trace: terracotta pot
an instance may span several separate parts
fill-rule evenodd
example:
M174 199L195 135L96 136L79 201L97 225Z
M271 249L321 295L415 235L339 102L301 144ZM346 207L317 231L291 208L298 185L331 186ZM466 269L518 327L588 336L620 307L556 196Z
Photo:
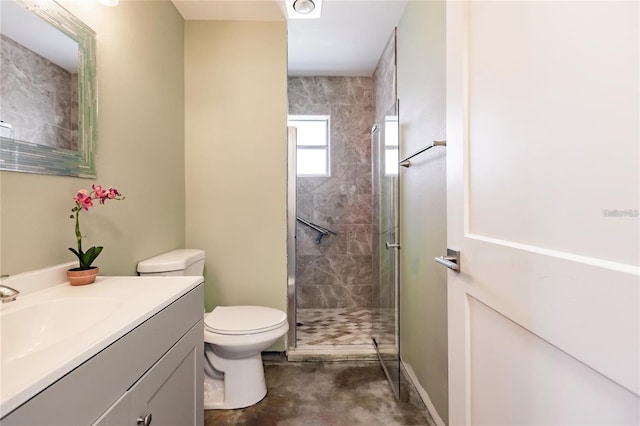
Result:
M75 286L85 285L89 284L94 283L99 271L99 267L92 267L87 270L82 270L78 268L74 268L67 271L67 275L70 285Z

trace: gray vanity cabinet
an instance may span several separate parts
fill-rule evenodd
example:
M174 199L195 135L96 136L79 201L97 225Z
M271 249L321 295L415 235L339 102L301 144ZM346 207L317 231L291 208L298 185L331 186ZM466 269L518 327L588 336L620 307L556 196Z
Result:
M204 411L203 406L203 388L204 378L203 355L204 351L203 320L194 328L180 345L175 347L150 371L137 383L132 393L131 411L136 419L142 419L151 414L154 426L189 425L199 425L203 424Z
M199 322L128 391L95 422L93 426L163 425L167 426L182 425L202 425L202 399L203 367L202 362L203 344L202 321Z
M35 425L82 426L90 425L109 426L135 426L147 424L154 426L202 426L204 422L203 395L203 319L202 310L204 295L202 283L197 286L45 389L2 419L2 426L31 426Z

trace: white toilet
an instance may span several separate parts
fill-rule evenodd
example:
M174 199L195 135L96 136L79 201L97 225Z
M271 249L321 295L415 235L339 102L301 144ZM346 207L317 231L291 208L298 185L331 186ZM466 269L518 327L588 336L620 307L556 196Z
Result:
M261 355L261 351L265 350L286 334L289 328L286 314L280 310L258 306L219 306L204 316L205 366L204 409L233 409L242 408L255 404L264 398L267 392ZM138 273L142 276L178 276L203 275L205 254L203 250L179 249L151 258L138 263Z

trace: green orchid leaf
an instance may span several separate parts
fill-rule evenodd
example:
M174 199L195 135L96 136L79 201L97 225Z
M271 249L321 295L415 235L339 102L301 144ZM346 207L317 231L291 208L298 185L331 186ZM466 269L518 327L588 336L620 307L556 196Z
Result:
M100 254L103 249L102 245L97 247L90 247L85 253L81 250L77 250L73 248L68 249L75 254L79 261L79 265L80 269L85 270L90 269L93 262Z
M103 248L104 247L101 246L97 247L92 247L87 250L83 255L83 259L81 267L84 269L89 269L94 260L98 257L101 252L102 252Z

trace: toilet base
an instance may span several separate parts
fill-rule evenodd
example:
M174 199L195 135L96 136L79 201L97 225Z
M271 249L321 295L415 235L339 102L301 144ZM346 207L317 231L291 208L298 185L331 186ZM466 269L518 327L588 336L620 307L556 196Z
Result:
M205 346L205 355L215 368L215 369L225 374L223 378L215 378L205 372L204 395L204 409L235 409L244 408L256 404L266 396L267 392L261 355L259 354L243 359L224 359L215 354L212 349Z

